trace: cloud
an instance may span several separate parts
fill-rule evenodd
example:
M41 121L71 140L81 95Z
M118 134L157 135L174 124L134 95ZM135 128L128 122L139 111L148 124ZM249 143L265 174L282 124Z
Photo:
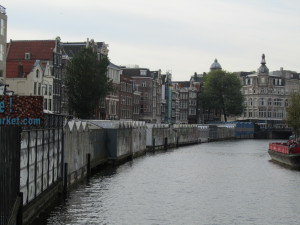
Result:
M229 71L248 70L255 70L259 65L261 53L265 53L270 70L278 68L282 66L288 69L300 70L299 59L300 45L298 44L300 37L300 17L299 13L300 2L296 0L285 1L281 0L264 1L256 0L172 0L147 0L143 1L137 0L88 0L76 3L69 0L59 1L31 0L25 1L15 0L2 3L7 9L8 19L8 37L15 39L47 39L59 36L65 41L84 41L88 37L98 41L104 41L110 45L110 58L118 64L138 64L153 69L172 70L177 80L185 79L188 74L207 71L214 59L217 57L223 68Z

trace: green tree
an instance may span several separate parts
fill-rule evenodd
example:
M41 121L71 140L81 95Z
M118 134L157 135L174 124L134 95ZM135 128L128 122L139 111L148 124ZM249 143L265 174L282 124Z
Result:
M209 111L213 110L221 112L224 116L225 121L227 121L227 115L240 115L243 111L243 104L244 100L243 96L241 92L241 82L235 74L231 73L221 70L216 70L208 73L204 78L204 84L200 96L200 103L203 111Z
M88 119L92 118L94 114L96 109L99 105L101 97L104 97L110 91L112 86L106 75L107 71L107 67L109 64L109 59L106 57L102 57L100 61L97 58L97 54L90 48L82 48L78 54L74 56L67 66L67 71L66 75L65 84L67 89L68 99L68 105L71 112L76 116L83 119Z
M290 98L289 105L289 106L287 109L287 115L286 122L293 130L295 134L296 138L299 138L300 130L300 94L298 93L293 93Z

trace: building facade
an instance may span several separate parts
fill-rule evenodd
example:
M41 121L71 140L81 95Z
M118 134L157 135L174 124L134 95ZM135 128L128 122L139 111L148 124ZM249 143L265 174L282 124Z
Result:
M45 99L44 108L54 113L61 113L61 99L62 77L62 53L60 39L58 36L55 40L45 40L33 41L29 40L23 41L13 41L12 39L8 45L7 62L6 83L10 85L10 89L16 93L14 94L27 95L45 95ZM51 93L51 96L48 94Z
M289 104L289 98L292 92L299 92L300 86L300 74L292 71L287 71L282 69L279 71L270 72L266 64L265 56L263 53L261 61L261 64L256 73L247 74L247 73L240 77L243 85L242 92L245 98L245 109L243 114L238 120L245 120L254 122L258 124L263 128L279 128L286 127L284 120L287 116L287 108Z
M134 99L133 90L133 82L130 76L121 75L120 80L120 89L119 94L120 100L119 98L120 106L120 120L133 120L133 103Z
M140 104L139 102L140 108L139 116L138 120L145 121L150 123L155 122L155 118L153 118L153 79L150 70L146 68L125 68L127 67L121 69L123 70L122 74L131 77L133 81L135 89L135 91L139 92L140 96Z
M34 61L25 61L21 63L17 62L7 62L7 68L8 76L6 79L6 84L8 84L10 89L14 94L24 96L44 96L44 110L48 112L53 112L53 86L54 78L51 73L51 69L49 64L44 64L39 60Z

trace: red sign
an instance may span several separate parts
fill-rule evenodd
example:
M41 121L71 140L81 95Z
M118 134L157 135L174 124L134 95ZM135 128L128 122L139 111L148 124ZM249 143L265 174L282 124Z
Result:
M43 96L0 96L0 125L11 126L39 126L43 124Z

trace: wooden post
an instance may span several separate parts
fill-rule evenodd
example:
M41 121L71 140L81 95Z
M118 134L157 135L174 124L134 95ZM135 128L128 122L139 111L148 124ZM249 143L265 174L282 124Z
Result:
M89 152L87 155L87 177L88 181L91 175L91 166L90 162L91 156Z
M153 139L152 142L152 149L154 153L155 150L155 139Z
M18 195L18 196L20 199L20 204L18 210L16 221L16 224L19 225L23 225L23 192L19 192Z
M68 184L68 163L64 163L64 175L63 190L64 194L68 193L67 192Z
M168 148L168 138L166 136L164 143L164 150L167 150Z

